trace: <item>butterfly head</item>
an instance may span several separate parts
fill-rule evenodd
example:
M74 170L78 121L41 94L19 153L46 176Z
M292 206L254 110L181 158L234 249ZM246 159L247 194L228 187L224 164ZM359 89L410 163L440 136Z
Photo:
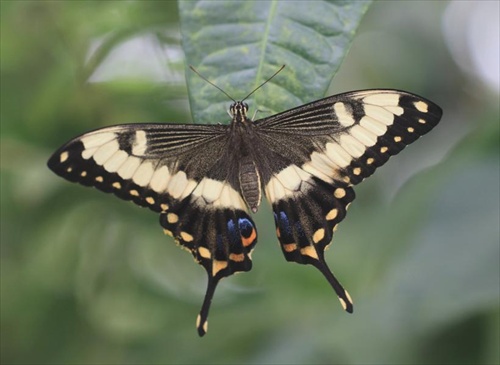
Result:
M230 107L229 112L232 117L234 122L242 122L246 121L247 117L248 108L248 104L244 102L240 101L235 101Z

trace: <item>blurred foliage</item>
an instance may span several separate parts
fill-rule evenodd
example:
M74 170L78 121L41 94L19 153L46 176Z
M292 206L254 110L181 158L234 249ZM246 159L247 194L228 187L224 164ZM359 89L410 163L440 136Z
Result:
M334 80L329 93L365 88L390 87L413 91L438 103L445 112L440 126L391 161L357 189L357 199L335 237L335 243L326 256L329 263L355 300L354 315L345 315L325 280L312 268L286 263L277 245L271 214L264 204L256 219L260 234L252 272L227 279L219 286L212 308L208 335L199 340L193 325L205 290L205 273L161 231L154 214L100 192L65 182L51 173L45 165L50 153L69 138L91 129L116 123L190 120L180 40L177 3L168 1L1 1L1 267L1 364L207 363L403 363L494 364L500 362L499 263L499 96L461 71L447 53L440 26L447 2L375 2L362 21L350 50ZM150 77L151 63L139 74L102 80L103 76L130 69L123 57L141 54L146 62L157 61L166 72L161 80ZM157 58L142 52L121 52L118 62L115 51L134 38L151 43L158 52ZM208 76L223 75L229 66L214 63ZM252 84L232 85L241 89L236 98L251 91ZM308 6L311 10L324 3L308 1ZM221 109L217 121L228 120ZM286 83L288 68L279 77ZM275 59L277 66L290 60ZM324 80L331 80L331 68Z

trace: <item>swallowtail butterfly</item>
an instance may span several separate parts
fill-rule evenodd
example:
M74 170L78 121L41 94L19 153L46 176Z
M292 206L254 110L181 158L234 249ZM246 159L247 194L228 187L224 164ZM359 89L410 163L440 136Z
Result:
M353 301L325 263L324 253L338 225L345 217L348 206L355 198L353 187L372 174L392 156L399 153L403 148L431 130L440 120L442 111L436 104L419 96L403 91L384 89L349 92L324 98L262 119L252 120L247 116L248 106L244 101L235 101L230 107L231 122L226 125L132 124L111 126L86 133L71 140L56 151L48 162L49 168L67 180L96 188L160 213L160 223L166 234L173 236L177 243L191 252L197 262L204 267L208 275L208 285L200 313L196 319L199 336L206 334L209 307L219 280L237 272L248 271L252 268L251 253L257 243L257 229L249 213L257 211L264 195L272 206L277 236L286 260L315 266L329 281L346 312L353 313Z

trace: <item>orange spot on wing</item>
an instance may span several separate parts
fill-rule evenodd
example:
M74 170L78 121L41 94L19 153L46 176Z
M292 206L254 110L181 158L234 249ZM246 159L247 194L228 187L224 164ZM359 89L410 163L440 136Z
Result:
M292 252L296 250L297 248L297 244L295 243L290 243L288 244L283 244L283 249L287 252Z
M250 236L248 238L246 237L241 236L243 246L246 247L250 246L255 240L257 236L257 232L256 232L255 228L252 228L252 232Z
M232 253L229 255L229 259L236 262L240 262L244 261L245 257L245 255L243 254L236 254Z

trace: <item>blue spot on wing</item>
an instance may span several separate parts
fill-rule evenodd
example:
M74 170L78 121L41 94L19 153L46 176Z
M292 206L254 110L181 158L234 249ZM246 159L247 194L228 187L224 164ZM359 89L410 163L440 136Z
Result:
M284 240L285 242L289 243L293 242L293 228L285 212L281 211L279 213L278 226L281 236Z
M254 228L252 223L249 219L245 218L239 218L238 220L238 224L240 231L243 236L247 238L251 236L252 233Z
M235 223L231 218L227 223L227 227L229 236L229 240L232 247L237 247L241 246L241 240L239 230Z

